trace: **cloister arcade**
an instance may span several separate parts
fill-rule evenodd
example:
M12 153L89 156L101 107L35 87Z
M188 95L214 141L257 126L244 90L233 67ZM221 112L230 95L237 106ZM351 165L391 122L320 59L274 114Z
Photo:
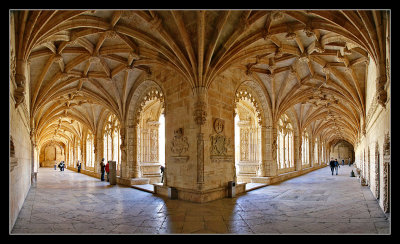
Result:
M82 164L82 173L100 178L100 160L117 162L117 183L122 185L153 184L158 194L167 196L170 189L176 189L179 199L197 202L207 202L227 196L228 182L237 182L237 193L243 192L247 183L274 183L326 166L331 158L351 160L359 171L360 181L370 187L383 210L389 212L390 124L390 15L388 11L378 10L192 10L188 11L168 10L15 10L10 13L10 143L13 147L10 171L12 199L10 226L14 223L29 187L40 167L51 167L64 160L68 169L76 171L78 161ZM164 180L161 184L160 166L165 166Z

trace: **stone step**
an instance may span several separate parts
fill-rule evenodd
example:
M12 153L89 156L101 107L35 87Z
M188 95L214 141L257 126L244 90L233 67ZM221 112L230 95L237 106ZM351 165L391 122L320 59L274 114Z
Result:
M150 179L148 178L132 178L131 181L131 185L143 185L148 184L150 183Z

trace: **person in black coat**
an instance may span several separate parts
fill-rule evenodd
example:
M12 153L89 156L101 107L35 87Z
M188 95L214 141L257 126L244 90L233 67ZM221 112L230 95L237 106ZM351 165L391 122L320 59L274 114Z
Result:
M338 175L338 168L340 167L338 162L336 158L334 164L335 162L334 166L335 164L336 175Z
M101 172L101 181L104 181L105 171L105 169L104 158L103 158L100 164Z
M161 165L160 168L160 169L162 176L161 183L163 183L164 173L165 167Z
M333 176L335 166L335 162L332 157L331 160L329 164L331 169L332 174Z

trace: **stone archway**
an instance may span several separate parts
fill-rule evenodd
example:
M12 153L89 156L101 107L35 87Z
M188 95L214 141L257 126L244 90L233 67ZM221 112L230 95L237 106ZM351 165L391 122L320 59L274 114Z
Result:
M234 109L235 116L240 102L241 101L246 101L241 108L247 107L247 113L250 114L251 119L246 122L242 123L243 129L249 132L252 131L253 138L249 137L249 133L245 136L238 136L243 141L248 141L248 150L253 144L252 152L247 152L253 154L252 161L248 161L248 169L243 169L243 173L248 175L243 179L247 181L255 177L263 177L277 174L276 173L272 166L274 160L272 150L268 150L272 145L272 124L270 107L268 101L267 96L258 83L250 80L246 80L239 84L235 92ZM242 170L240 165L238 174ZM253 145L257 143L257 147Z
M236 93L236 99L235 103L236 107L235 112L235 158L237 181L247 183L251 182L251 177L257 177L261 162L261 140L260 111L257 109L258 105L250 92L246 90L241 90Z
M159 138L158 140L159 119L161 114L165 114L165 103L164 94L160 86L155 82L151 80L145 80L136 88L132 95L129 105L127 120L127 140L128 144L127 167L129 170L129 175L126 177L134 178L135 184L153 183L160 182L161 178L160 171L160 164L158 154L159 147L158 144Z
M41 148L39 152L39 163L40 167L53 167L56 162L57 164L61 161L65 161L65 147L61 143L55 142L49 142L44 145Z

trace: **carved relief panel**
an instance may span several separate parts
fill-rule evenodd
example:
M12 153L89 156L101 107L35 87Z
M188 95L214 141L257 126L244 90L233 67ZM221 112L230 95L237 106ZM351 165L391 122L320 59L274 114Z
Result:
M189 146L187 136L184 136L184 133L183 128L178 128L180 129L174 130L174 137L172 141L171 142L170 148L171 152L180 156L188 151Z

